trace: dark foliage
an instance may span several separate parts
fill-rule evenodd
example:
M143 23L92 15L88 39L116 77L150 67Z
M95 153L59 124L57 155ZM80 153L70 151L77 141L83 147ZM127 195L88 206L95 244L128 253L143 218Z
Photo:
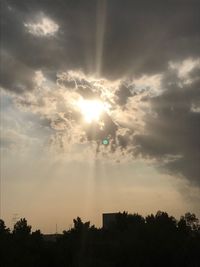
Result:
M105 228L97 229L88 222L83 223L81 218L73 219L74 226L71 230L63 231L62 235L54 235L55 240L47 240L40 230L31 233L31 226L28 225L26 219L22 219L15 224L12 233L5 225L4 221L0 219L0 261L2 267L44 267L48 266L71 267L140 267L147 266L172 267L170 266L196 267L200 266L200 226L195 214L187 213L178 220L164 212L159 211L156 215L151 214L145 218L138 214L118 213L115 220Z

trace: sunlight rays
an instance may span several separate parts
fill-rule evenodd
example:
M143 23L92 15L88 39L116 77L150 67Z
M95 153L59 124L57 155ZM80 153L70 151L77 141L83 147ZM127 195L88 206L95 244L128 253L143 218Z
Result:
M105 32L106 14L106 0L98 0L97 9L96 28L96 63L95 61L96 67L96 74L98 77L101 73L102 64L103 52L104 36Z

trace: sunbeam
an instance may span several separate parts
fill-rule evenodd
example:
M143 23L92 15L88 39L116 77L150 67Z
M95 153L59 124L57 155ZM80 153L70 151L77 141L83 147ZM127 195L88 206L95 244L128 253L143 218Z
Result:
M96 27L96 75L100 77L102 65L103 52L104 36L105 32L106 16L106 0L98 0L97 7Z

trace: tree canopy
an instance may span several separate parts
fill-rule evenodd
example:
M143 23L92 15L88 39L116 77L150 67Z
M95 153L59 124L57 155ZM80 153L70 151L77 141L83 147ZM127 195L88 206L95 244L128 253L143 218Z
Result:
M14 226L13 231L7 228L3 220L0 220L0 256L2 267L36 267L54 266L73 267L129 267L134 266L138 267L155 266L164 266L168 267L175 266L193 267L200 266L200 226L199 221L195 214L188 212L178 220L164 212L158 211L155 215L151 214L145 217L138 214L130 214L127 212L117 213L115 219L108 224L107 227L97 228L94 225L90 226L90 222L83 222L79 216L73 220L73 228L64 230L62 234L56 234L49 236L44 235L38 230L31 232L32 227L27 222L25 218L20 219Z

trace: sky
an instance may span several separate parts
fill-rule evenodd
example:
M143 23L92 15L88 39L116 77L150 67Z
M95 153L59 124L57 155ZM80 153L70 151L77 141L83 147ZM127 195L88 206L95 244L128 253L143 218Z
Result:
M186 1L182 0L167 1L77 0L31 0L27 1L1 0L1 58L0 79L1 101L1 143L1 216L9 227L13 227L14 218L25 217L34 229L40 229L46 233L56 232L56 225L59 232L72 226L72 219L79 216L84 220L89 220L99 228L102 224L102 213L124 211L146 215L160 210L165 211L178 218L188 211L193 212L200 217L200 51L200 2L195 0ZM109 141L108 145L101 144L104 139Z

